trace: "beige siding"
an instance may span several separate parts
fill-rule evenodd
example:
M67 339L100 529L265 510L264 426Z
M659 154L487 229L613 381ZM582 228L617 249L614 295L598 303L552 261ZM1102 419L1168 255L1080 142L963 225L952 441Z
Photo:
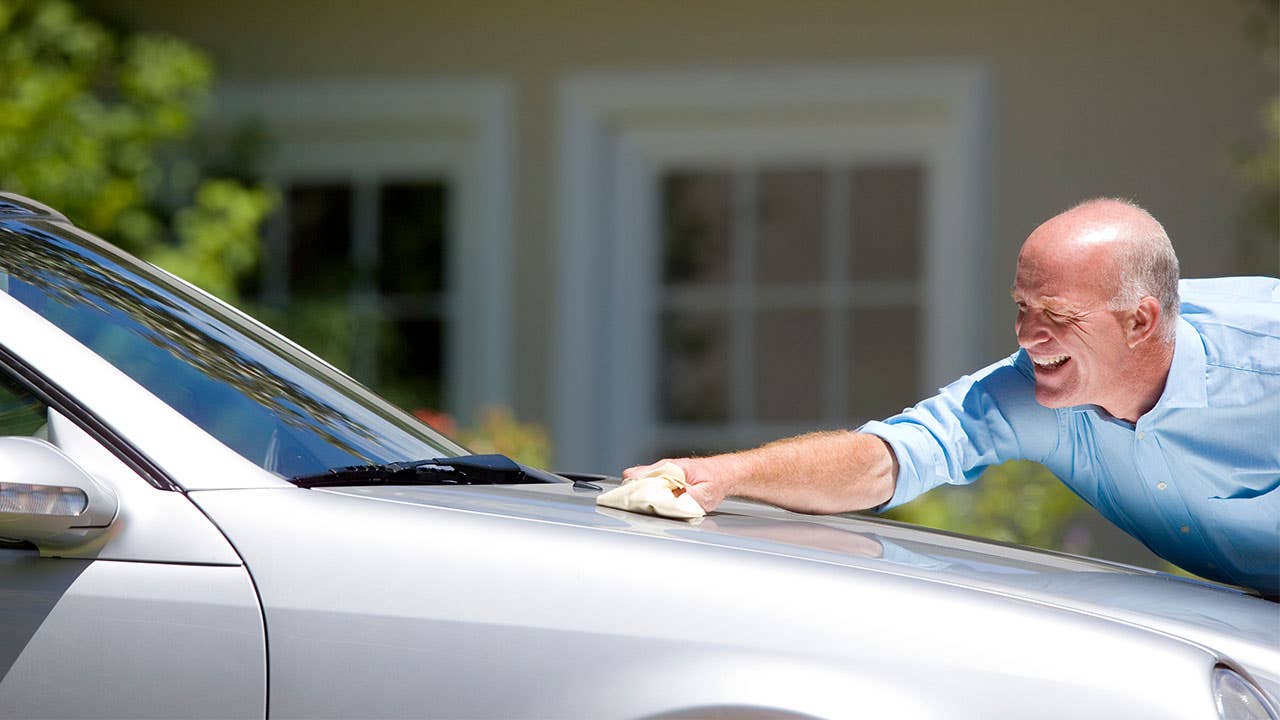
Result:
M332 79L502 78L513 84L516 116L515 234L517 341L523 350L515 385L521 415L544 420L550 411L551 339L546 335L556 298L543 281L555 277L555 84L568 73L583 71L947 60L978 62L988 69L992 83L990 262L994 278L1010 277L1017 246L1038 221L1083 197L1108 193L1136 198L1164 221L1183 259L1186 276L1233 273L1239 194L1228 168L1232 149L1258 135L1258 109L1277 81L1247 37L1244 1L934 2L488 2L246 2L171 3L166 0L100 1L96 4L136 28L170 30L212 49L226 82ZM987 294L994 329L988 343L993 357L1012 349L1006 282L998 280Z

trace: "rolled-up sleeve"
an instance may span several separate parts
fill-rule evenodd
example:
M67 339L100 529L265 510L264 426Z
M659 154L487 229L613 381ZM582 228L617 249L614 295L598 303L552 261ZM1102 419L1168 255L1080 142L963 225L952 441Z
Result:
M1035 403L1033 371L1024 353L1019 352L974 374L965 376L945 387L936 395L883 421L872 421L862 426L859 431L879 436L887 442L896 456L899 469L894 495L879 511L898 506L944 483L967 484L977 479L988 466L1014 459L1041 460L1057 447L1058 425L1056 412Z

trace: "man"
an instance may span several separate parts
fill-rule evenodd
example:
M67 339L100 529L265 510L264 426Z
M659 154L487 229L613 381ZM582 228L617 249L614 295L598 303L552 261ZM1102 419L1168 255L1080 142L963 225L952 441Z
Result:
M685 472L693 497L708 511L732 494L810 514L892 508L944 483L972 483L988 466L1016 458L1039 461L1106 517L1171 562L1203 576L1280 596L1280 280L1269 277L1179 281L1177 258L1162 226L1144 210L1124 200L1089 200L1045 222L1028 237L1019 254L1012 295L1018 309L1015 330L1020 350L1009 358L959 380L897 416L850 431L814 433L731 454L674 460ZM626 469L624 479L645 468Z

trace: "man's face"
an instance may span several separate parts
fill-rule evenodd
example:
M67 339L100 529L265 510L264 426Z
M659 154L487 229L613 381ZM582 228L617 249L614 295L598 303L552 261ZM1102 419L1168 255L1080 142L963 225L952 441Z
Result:
M1092 404L1108 407L1124 395L1125 370L1131 351L1123 331L1123 313L1107 307L1114 293L1113 264L1108 249L1100 246L1064 247L1038 241L1034 233L1020 253L1012 296L1018 308L1015 329L1019 345L1028 353L1034 365L1036 401L1043 406L1053 408Z

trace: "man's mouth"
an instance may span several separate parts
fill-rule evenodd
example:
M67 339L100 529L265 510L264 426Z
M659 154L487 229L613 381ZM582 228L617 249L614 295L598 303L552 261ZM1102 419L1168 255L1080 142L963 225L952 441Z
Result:
M1040 358L1032 358L1032 361L1037 368L1047 370L1053 370L1058 368L1065 364L1071 357L1067 355L1060 355L1056 356L1051 356Z

